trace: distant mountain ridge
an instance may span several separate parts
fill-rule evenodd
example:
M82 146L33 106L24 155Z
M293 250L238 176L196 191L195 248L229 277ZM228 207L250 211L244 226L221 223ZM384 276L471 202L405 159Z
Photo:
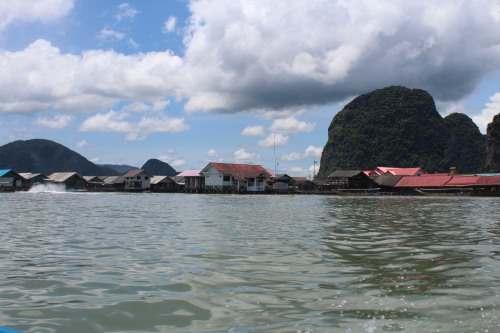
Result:
M128 165L124 165L108 164L98 164L98 166L112 169L119 173L120 174L124 174L132 170L137 170L140 168Z
M105 176L118 175L119 173L112 169L98 166L78 153L60 144L50 140L42 139L34 139L24 141L20 140L9 143L0 147L0 169L12 169L17 172L21 172L41 173L49 175L55 172L76 172L83 176L91 175L94 176Z
M442 118L436 109L432 96L424 90L393 86L366 93L356 97L334 116L328 130L328 140L323 150L318 177L323 178L337 170L370 170L377 166L412 167L421 167L427 172L446 172L455 166L460 173L476 173L482 171L486 160L486 138L467 115L455 113Z

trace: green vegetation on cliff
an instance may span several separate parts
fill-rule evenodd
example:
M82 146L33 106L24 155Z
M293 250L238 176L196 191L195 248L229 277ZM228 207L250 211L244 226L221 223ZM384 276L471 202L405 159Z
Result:
M457 167L460 172L479 172L484 163L485 151L485 142L477 127L466 115L455 114L443 119L437 112L433 98L426 91L393 86L361 95L348 104L333 119L328 130L328 140L322 153L319 177L325 177L335 170L369 170L377 166L412 167L421 167L428 172L446 172L451 167ZM461 158L461 154L473 152L466 158Z
M488 124L487 129L487 153L486 170L489 172L500 172L500 113L495 115L492 122Z

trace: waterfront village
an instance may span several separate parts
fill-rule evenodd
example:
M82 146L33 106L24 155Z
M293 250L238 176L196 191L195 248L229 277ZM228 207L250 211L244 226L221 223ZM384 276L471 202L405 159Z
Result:
M0 170L0 192L28 191L51 184L72 191L119 192L163 192L208 193L299 194L375 195L459 195L500 196L500 174L484 174L460 175L455 168L451 168L449 173L429 174L419 168L376 167L372 170L346 170L333 172L325 179L315 179L309 180L305 177L295 177L285 174L276 174L260 165L220 163L212 162L200 170L187 170L175 176L163 176L153 175L144 170L132 170L120 176L101 176L81 175L75 172L60 172L47 175L39 173L17 173L14 169Z

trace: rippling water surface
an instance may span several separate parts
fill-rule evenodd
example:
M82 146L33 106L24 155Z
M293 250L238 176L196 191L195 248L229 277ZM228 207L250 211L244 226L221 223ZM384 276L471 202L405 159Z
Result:
M453 332L500 332L500 199L494 198L375 197L222 195L66 193L15 193L0 195L0 324L27 332L89 333L94 332Z

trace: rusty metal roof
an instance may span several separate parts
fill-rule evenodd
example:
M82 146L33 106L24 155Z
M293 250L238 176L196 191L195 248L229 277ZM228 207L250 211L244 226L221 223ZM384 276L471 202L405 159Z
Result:
M400 181L394 186L396 187L443 187L451 180L452 176L446 175L439 175L431 176L429 175L424 177L418 176L406 176L402 177Z
M235 179L240 180L244 180L248 178L252 178L257 177L262 174L265 178L270 176L267 170L260 165L235 164L225 163L217 163L213 162L208 165L212 165L219 173L228 175L232 175Z

